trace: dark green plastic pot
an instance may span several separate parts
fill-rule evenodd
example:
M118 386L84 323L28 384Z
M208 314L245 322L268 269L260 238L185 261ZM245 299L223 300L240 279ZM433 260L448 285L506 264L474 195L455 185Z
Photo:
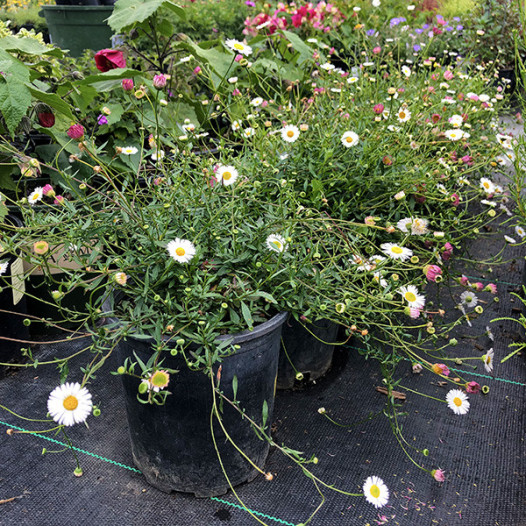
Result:
M51 42L61 48L70 50L70 56L79 57L85 49L99 50L111 47L112 30L105 21L112 13L114 6L107 6L47 5L41 7L48 26Z

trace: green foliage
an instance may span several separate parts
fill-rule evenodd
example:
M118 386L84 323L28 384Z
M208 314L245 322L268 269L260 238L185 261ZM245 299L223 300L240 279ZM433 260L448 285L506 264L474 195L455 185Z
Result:
M442 0L440 4L439 12L445 17L449 19L455 17L461 17L464 21L475 8L478 3L474 0Z

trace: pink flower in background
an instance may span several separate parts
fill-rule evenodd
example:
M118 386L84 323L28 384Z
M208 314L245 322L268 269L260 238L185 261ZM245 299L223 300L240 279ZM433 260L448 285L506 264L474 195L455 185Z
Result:
M496 293L497 295L497 288L496 284L492 283L490 283L482 290L489 292L490 292L495 295Z
M442 275L442 270L439 266L435 265L426 265L423 270L426 277L429 281L436 282L437 278L437 277Z
M83 136L85 131L83 126L79 124L74 124L72 125L71 125L67 132L67 134L71 139L78 140L82 139Z
M445 473L443 470L439 469L435 470L434 469L431 473L434 479L438 482L444 482L445 480Z
M122 87L124 90L125 91L132 91L134 87L134 83L133 79L123 79L122 82Z
M53 188L50 184L46 184L42 189L42 194L45 196L53 197L55 196L55 192Z
M60 195L57 195L54 200L54 204L63 204L63 203L65 200L66 199L62 196Z
M461 285L466 286L470 285L469 284L469 281L467 277L463 275L462 276L459 281Z
M434 364L432 367L433 372L444 376L449 376L450 372L449 368L444 364Z
M454 74L449 70L446 70L443 75L444 79L450 81L448 80L452 80L454 78Z
M383 104L381 103L379 103L374 106L373 110L375 114L381 114L384 110L385 108Z
M109 49L104 49L97 52L94 57L97 69L102 72L106 72L113 69L122 68L126 68L126 62L123 55L122 51Z
M478 282L473 284L472 283L472 288L475 290L480 292L481 291L484 289L484 285L480 282Z
M161 89L165 87L167 83L167 79L165 75L163 74L158 74L153 77L153 86L157 89Z
M442 258L443 260L448 261L451 257L453 253L453 246L448 242L446 242L443 249Z

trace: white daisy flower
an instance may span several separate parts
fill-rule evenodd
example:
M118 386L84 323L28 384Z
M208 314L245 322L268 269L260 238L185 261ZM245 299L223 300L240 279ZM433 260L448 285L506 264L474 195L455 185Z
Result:
M497 141L505 148L510 150L513 149L512 142L512 136L500 134L496 134Z
M397 223L397 228L401 231L405 233L409 232L408 231L408 226L410 227L412 223L413 219L411 218L406 218L399 220Z
M489 96L485 94L478 95L479 101L483 102L487 102L491 99L490 98Z
M230 40L226 40L225 44L233 51L245 56L252 54L252 47L247 45L242 42L238 41L234 39L228 39Z
M281 129L281 136L284 141L291 143L295 142L298 138L300 134L300 131L297 126L293 125L287 125Z
M428 220L426 219L418 218L414 218L411 225L411 233L414 235L424 235L428 233L429 231L427 227L428 227Z
M233 121L231 125L231 128L234 132L239 130L241 127L241 122L236 120L237 121Z
M495 187L494 183L490 180L486 178L481 178L480 181L480 187L488 194L493 194L495 191Z
M383 480L376 476L369 476L366 480L363 486L363 490L366 500L377 508L383 507L388 503L389 497L389 491Z
M156 162L156 161L161 160L165 157L165 152L162 150L156 150L151 153L151 159Z
M233 184L237 179L239 175L237 170L232 166L224 166L220 165L217 170L215 174L219 182L226 186Z
M190 122L186 123L181 126L182 130L186 133L190 132L191 133L195 132L196 128L195 124L194 124Z
M228 78L228 82L231 84L235 84L238 80L238 77L235 76L233 77Z
M446 400L450 409L456 414L461 415L466 414L469 410L470 404L467 395L463 391L456 389L451 389L446 396Z
M510 237L510 236L505 235L504 238L507 242L511 244L515 244L516 242L516 240L515 239Z
M471 308L475 307L478 303L478 298L473 292L469 291L465 291L460 295L461 304L467 306L465 307Z
M285 240L281 235L277 234L270 234L266 240L266 244L269 249L273 251L279 252L283 252L286 250L287 244Z
M29 195L28 200L28 202L32 205L36 204L38 202L42 199L43 193L43 189L42 187L38 187L34 189L34 191Z
M383 243L380 247L385 254L394 259L399 259L402 261L409 259L413 254L412 250L400 246L395 243Z
M255 131L252 127L248 127L243 130L243 135L248 138L249 138L255 135Z
M171 241L167 244L166 248L170 256L176 261L180 263L188 263L192 259L196 252L194 244L188 240L177 238Z
M387 128L389 131L394 132L400 132L401 130L401 128L397 126L393 125L388 125Z
M263 102L263 98L259 97L255 97L257 98L252 99L250 103L251 105L255 107L260 106Z
M411 112L405 108L401 107L403 108L400 108L397 114L398 120L401 123L408 122L411 117Z
M359 81L359 77L355 76L351 76L347 78L347 83L351 84L355 83Z
M453 141L457 141L461 139L465 136L465 133L461 130L455 129L445 130L444 134L449 140Z
M327 71L331 71L335 69L335 67L333 64L329 63L325 63L320 65L320 68L325 70Z
M411 75L411 69L407 66L403 65L401 69L402 73L407 77L410 77Z
M359 141L359 137L355 132L351 131L347 131L342 135L341 139L341 143L347 148L349 148L355 146Z
M463 117L460 115L456 114L454 115L448 119L448 121L454 128L458 128L462 126L463 122Z
M518 225L515 227L515 231L518 236L522 238L524 238L526 235L526 231L522 226Z
M492 347L490 350L488 350L486 354L482 356L482 359L484 363L484 367L487 372L492 372L493 370L494 351Z
M66 383L57 387L50 393L47 404L48 411L53 419L61 425L71 426L77 423L81 423L85 421L91 412L93 406L90 392L78 383Z
M121 153L124 155L134 155L138 153L138 149L136 147L132 146L124 146L126 147L121 147Z
M2 275L6 273L9 266L9 262L0 262L0 275Z
M420 294L416 286L412 285L408 285L400 288L399 292L408 303L409 307L417 308L418 309L423 309L426 300L424 296Z

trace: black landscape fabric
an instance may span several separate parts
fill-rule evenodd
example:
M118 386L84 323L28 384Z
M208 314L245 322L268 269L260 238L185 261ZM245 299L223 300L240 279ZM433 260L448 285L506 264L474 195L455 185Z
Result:
M278 393L273 421L275 441L319 458L319 464L310 466L322 480L350 492L360 492L364 480L371 474L383 478L391 493L389 505L377 511L361 497L350 497L325 489L326 501L310 524L322 526L387 524L405 526L450 525L475 526L526 526L526 447L525 438L526 390L526 367L524 355L516 355L502 364L498 362L510 352L509 343L523 338L517 324L507 320L490 323L495 317L519 317L521 302L510 293L520 293L523 280L524 252L521 247L507 247L504 252L505 264L489 266L465 262L463 272L486 283L492 281L498 284L500 302L493 302L490 293L480 293L485 311L470 329L465 323L450 334L458 339L458 356L481 356L491 345L495 351L495 378L487 377L480 361L475 369L455 365L466 378L490 387L489 395L470 395L471 410L464 417L453 414L446 405L407 391L401 419L406 440L419 449L429 449L429 457L416 454L416 459L430 469L441 468L447 473L445 483L435 482L430 475L412 464L398 445L384 414L367 420L368 416L382 411L387 398L374 388L382 385L379 364L358 354L359 341L338 350L333 368L325 378L306 388ZM222 525L243 526L258 523L248 512L235 506L237 498L230 492L216 500L197 498L178 493L166 494L148 486L141 474L126 468L133 465L119 377L101 373L89 386L95 402L100 404L102 416L88 418L89 428L78 424L69 432L85 474L78 478L73 475L75 465L71 452L41 454L42 449L59 450L64 447L30 434L5 434L8 428L43 429L36 423L20 420L0 407L0 525L44 526L79 524L118 525ZM297 525L306 520L322 499L311 481L277 451L271 450L265 469L275 475L271 482L262 477L236 488L246 507L259 513L259 519L269 525ZM42 418L49 393L57 385L58 375L54 366L14 371L0 381L0 403L29 418ZM433 374L412 375L409 361L398 366L403 385L443 400L451 386L441 386ZM483 260L498 252L506 242L500 233L473 243L470 258ZM72 353L73 343L40 345L37 354L39 361ZM451 311L463 289L442 285L427 294L439 294L444 307ZM334 420L353 427L337 427L317 411L322 406ZM72 365L69 381L79 380L80 372ZM494 343L484 334L488 325L495 336Z

